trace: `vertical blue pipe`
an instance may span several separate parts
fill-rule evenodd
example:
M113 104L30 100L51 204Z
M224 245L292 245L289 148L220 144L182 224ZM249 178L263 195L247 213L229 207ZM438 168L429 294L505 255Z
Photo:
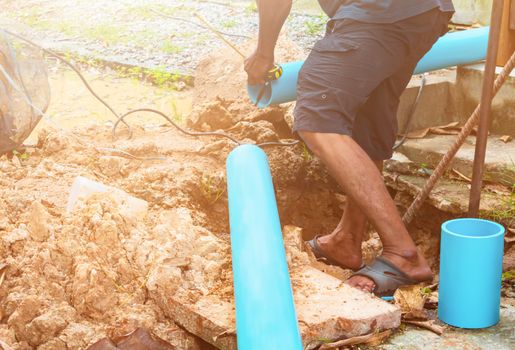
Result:
M266 154L259 147L252 145L242 145L232 151L227 160L227 178L234 285L236 308L237 341L239 350L302 350L302 344L295 311L292 291L271 175Z
M440 258L440 271L438 317L442 321L455 327L468 328L483 328L492 326L498 323L500 318L501 283L504 248L504 227L497 223L486 220L471 218L462 218L448 221L442 224Z

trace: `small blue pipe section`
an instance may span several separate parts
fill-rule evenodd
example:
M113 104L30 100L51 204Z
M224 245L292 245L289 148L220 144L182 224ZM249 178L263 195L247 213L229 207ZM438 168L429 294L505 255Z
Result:
M269 164L266 155L262 149L253 145L243 145L234 149L228 157L226 166L227 170L227 177L233 270L236 312L237 343L239 350L284 350L302 350L302 343L297 320L280 223Z
M504 251L504 227L494 222L480 219L465 218L448 221L442 225L440 259L439 295L438 316L440 320L455 327L466 328L481 328L493 326L499 322L500 309L502 263Z
M485 59L486 57L488 43L489 27L480 28L450 33L443 36L435 43L431 49L421 60L415 69L414 74L418 74L449 67L477 62ZM282 64L283 74L279 79L270 83L265 87L265 91L257 106L261 109L271 105L275 105L296 100L296 91L298 74L304 62L301 61ZM248 85L248 93L251 101L255 104L262 85Z

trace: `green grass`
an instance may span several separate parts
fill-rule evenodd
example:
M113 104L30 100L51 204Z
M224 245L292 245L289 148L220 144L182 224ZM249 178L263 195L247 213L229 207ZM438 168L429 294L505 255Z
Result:
M44 30L55 30L60 32L69 36L75 35L77 33L77 29L74 24L68 21L64 20L53 21L44 18L39 14L33 11L26 13L22 14L18 17L22 20L21 21L30 27L39 29Z
M162 44L161 51L168 54L178 54L182 52L184 48L181 46L175 44L169 39Z
M302 143L302 157L305 162L310 162L313 158L308 148L305 143Z
M515 270L511 270L504 272L502 275L502 281L510 281L515 279Z
M25 152L22 153L16 150L13 150L12 152L14 156L16 156L21 160L28 160L30 156Z
M177 123L180 124L184 121L184 117L182 113L178 110L176 103L173 100L171 105L172 109L172 120Z
M237 21L233 19L228 19L230 20L223 21L221 24L222 28L227 29L229 29L235 27L237 25Z
M109 45L115 45L113 44L123 43L128 41L125 30L123 27L113 25L109 24L99 24L92 27L86 28L84 32L85 37L95 40L101 41Z
M159 87L174 87L176 82L180 80L180 74L173 72L168 72L164 67L160 67L155 69L144 69L143 74L146 80L147 80Z
M515 184L513 184L511 188L510 194L503 200L496 210L491 212L490 215L493 220L501 222L506 221L514 220L515 216Z
M206 33L202 34L199 34L193 41L194 44L196 45L200 45L205 43L210 39L210 35Z
M223 179L209 174L203 174L201 178L200 185L200 190L205 199L211 204L213 204L217 202L225 192L225 185Z
M247 15L254 13L258 13L257 4L255 1L252 1L246 6L244 10Z
M160 33L159 33L154 30L150 28L146 28L148 29L139 30L129 34L130 38L130 42L140 47L148 47L152 40L160 35Z
M316 35L322 33L325 27L327 18L325 16L321 15L320 16L314 17L313 20L312 20L305 22L305 30L306 34L312 35Z

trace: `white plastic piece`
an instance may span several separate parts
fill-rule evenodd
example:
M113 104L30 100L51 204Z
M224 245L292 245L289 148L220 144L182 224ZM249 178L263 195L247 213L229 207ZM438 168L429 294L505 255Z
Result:
M98 193L107 193L118 205L119 214L124 217L137 220L141 220L146 216L148 209L148 203L141 199L132 196L121 190L89 179L78 175L74 181L71 188L66 209L69 212L73 211L78 205L92 195Z

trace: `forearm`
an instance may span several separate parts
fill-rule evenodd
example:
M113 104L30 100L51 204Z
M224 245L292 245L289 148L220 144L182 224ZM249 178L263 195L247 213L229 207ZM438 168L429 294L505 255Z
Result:
M259 13L259 34L257 52L260 55L267 57L273 57L274 53L274 49L280 32L284 23L290 12L292 5L292 0L257 0L257 4Z

